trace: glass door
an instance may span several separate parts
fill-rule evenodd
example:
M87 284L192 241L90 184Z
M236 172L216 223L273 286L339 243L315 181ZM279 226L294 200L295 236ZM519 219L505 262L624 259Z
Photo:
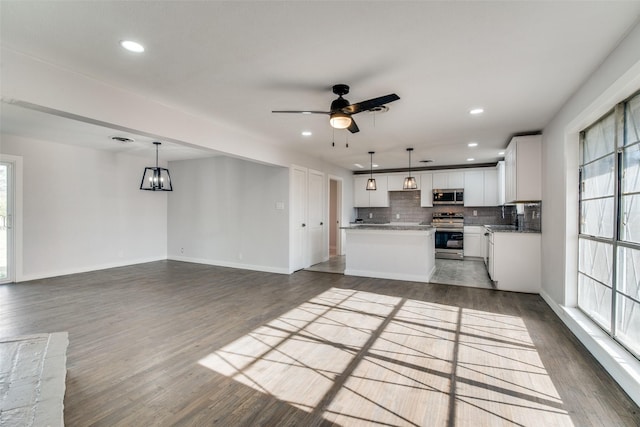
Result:
M13 230L12 223L13 219L12 204L12 163L0 162L0 283L5 283L13 281L12 254L13 256Z

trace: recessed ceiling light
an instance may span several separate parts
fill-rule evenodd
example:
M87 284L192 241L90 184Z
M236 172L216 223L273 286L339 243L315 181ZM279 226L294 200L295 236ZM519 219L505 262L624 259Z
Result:
M364 165L358 164L360 163L356 163L353 165L361 169L365 168L362 166Z
M504 151L500 151L499 153L498 151L498 155L503 155L506 153Z
M478 143L476 142L472 142L468 144L468 147L474 147L478 146Z
M302 114L313 114L309 111L303 111Z
M372 167L375 168L376 168L380 166L377 164L372 164Z
M137 53L141 53L145 51L145 48L141 44L134 41L128 40L124 40L120 42L120 44L123 48L131 52Z
M473 161L476 159L472 158L468 158L465 160L469 161Z
M302 131L301 135L304 136L311 136L312 134L312 132L310 131Z
M473 115L477 115L482 113L485 111L481 108L474 108L469 111L469 114Z

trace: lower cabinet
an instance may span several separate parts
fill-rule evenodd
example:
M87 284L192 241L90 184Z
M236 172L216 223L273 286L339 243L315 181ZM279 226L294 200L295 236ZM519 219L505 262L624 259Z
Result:
M464 226L463 246L464 250L464 257L483 257L484 233L484 226Z
M487 268L492 279L495 283L496 289L502 290L531 293L539 293L541 288L541 233L490 232L488 260Z

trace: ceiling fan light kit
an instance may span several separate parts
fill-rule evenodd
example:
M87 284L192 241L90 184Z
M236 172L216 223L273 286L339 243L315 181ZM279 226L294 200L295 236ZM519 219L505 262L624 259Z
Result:
M329 115L329 122L333 129L346 129L353 133L359 132L359 128L352 116L363 111L385 111L389 109L384 104L400 99L395 93L353 104L350 104L348 100L344 99L343 96L349 93L349 86L345 84L337 84L332 87L333 93L339 97L331 102L330 111L294 110L273 110L272 113L320 114L324 114Z
M330 114L330 124L333 128L340 129L344 129L348 128L351 124L352 120L350 116L344 113L340 112Z

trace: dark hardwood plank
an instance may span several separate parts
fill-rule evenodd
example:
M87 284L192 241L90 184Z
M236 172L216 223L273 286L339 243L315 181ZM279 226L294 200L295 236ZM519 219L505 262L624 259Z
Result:
M640 426L639 410L559 320L539 296L463 287L372 279L304 271L289 276L167 261L0 286L0 333L2 337L57 331L69 331L67 390L65 400L65 421L68 426L195 425L433 425L580 425Z

